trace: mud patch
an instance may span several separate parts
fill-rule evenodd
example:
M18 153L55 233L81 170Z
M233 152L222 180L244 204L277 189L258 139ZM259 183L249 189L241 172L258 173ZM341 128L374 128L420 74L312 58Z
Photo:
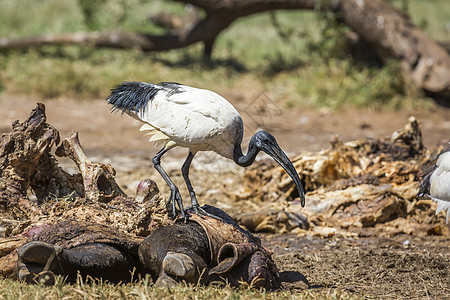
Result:
M290 290L309 289L314 291L334 289L345 290L367 298L396 299L444 299L450 295L450 286L448 279L450 272L450 239L441 237L425 238L412 237L408 235L401 235L394 238L350 238L344 239L334 238L328 239L301 237L290 234L283 235L263 235L263 244L275 252L274 260L281 271L291 273L290 280L285 280L283 287Z

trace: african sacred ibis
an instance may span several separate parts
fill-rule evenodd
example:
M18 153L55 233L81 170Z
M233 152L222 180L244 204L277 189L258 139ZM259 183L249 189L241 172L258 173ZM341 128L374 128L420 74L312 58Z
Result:
M450 217L450 149L448 149L440 154L437 159L436 164L429 167L423 172L419 191L417 196L429 196L433 201L437 202L437 207L436 214L442 211L447 211L447 224Z
M176 203L179 207L182 215L185 218L185 211L179 191L168 175L160 165L160 159L168 151L176 146L181 146L189 149L189 153L181 169L191 198L192 210L197 213L209 215L199 205L189 178L189 168L195 154L199 151L213 151L229 159L233 159L235 163L243 167L251 165L254 161L258 152L262 150L269 155L283 167L290 176L296 185L302 206L304 206L305 197L304 190L297 172L294 167L273 136L264 131L257 132L251 139L248 146L248 153L244 155L241 148L241 143L243 139L243 122L238 112L226 99L211 91L170 82L155 84L140 82L124 82L111 90L111 94L106 99L112 106L113 111L120 110L143 122L141 130L149 130L151 136L150 141L164 143L163 147L152 159L153 165L170 187L171 193L168 203L172 203L173 216L176 216Z

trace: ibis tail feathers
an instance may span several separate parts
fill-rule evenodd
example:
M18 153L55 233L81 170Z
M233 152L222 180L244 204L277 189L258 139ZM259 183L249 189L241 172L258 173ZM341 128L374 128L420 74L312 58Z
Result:
M145 135L151 135L151 137L149 140L150 142L154 142L155 146L159 146L159 144L166 144L170 139L168 136L154 127L148 124L145 124L141 126L140 131L144 131L148 130L149 132Z
M447 216L446 220L447 224L450 218L450 202L448 201L446 201L432 197L431 197L437 204L436 215L442 211L447 212Z

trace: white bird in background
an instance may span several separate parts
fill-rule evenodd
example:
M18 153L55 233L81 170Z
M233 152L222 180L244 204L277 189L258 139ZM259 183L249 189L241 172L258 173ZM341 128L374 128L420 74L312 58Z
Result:
M179 190L164 170L160 165L160 159L168 151L176 146L189 148L189 154L181 169L191 198L192 211L209 216L199 205L189 178L189 168L194 155L199 151L213 151L226 158L233 159L235 163L243 167L251 165L254 161L258 152L262 150L269 155L283 167L295 183L303 207L305 200L304 190L297 172L294 167L273 136L264 131L257 132L251 139L248 146L248 153L244 155L241 148L241 143L243 139L243 122L237 110L225 99L212 91L190 87L176 83L166 82L155 84L140 82L124 82L113 89L106 100L113 106L112 111L120 110L145 123L140 130L149 130L150 141L164 144L163 148L153 157L152 161L154 166L169 186L171 193L168 204L172 203L173 216L176 217L176 203L179 206L182 216L186 216Z
M448 223L450 216L450 149L448 149L440 154L436 162L436 164L429 167L423 172L419 191L417 196L429 196L433 201L437 202L437 207L436 214L442 211L447 211L447 217L446 222Z

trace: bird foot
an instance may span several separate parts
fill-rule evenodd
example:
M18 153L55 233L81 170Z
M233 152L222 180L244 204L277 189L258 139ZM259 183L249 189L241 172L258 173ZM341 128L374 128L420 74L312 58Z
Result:
M186 209L184 208L181 196L177 188L173 188L175 189L171 189L171 194L166 206L169 212L170 207L170 205L172 209L172 213L171 218L176 219L178 215L177 204L178 204L182 218L184 218L186 222L187 220L186 213Z
M193 205L185 209L188 211L191 211L195 213L201 217L207 216L223 222L224 220L221 218L215 215L209 213L203 209L203 208L198 205Z

